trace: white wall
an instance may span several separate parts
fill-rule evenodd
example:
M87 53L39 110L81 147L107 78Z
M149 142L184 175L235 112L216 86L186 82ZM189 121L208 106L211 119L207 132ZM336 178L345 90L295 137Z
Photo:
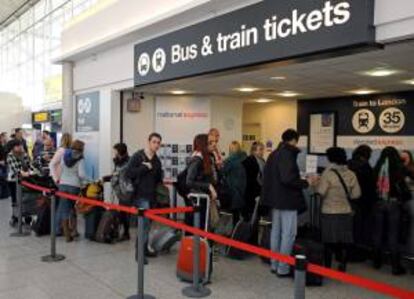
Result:
M220 143L219 145L222 152L228 153L228 148L229 144L233 141L242 141L242 129L243 107L243 101L239 99L233 98L212 98L211 105L211 127L219 129L220 133Z
M227 152L229 143L234 140L241 141L242 133L242 124L243 102L240 100L232 98L226 98L210 97L211 126L219 129L221 133L221 137L220 144L221 150ZM128 113L125 106L124 115L124 142L127 143L131 153L140 148L145 147L147 135L155 129L155 103L153 98L146 98L142 103L141 108L141 112L137 113ZM202 132L194 132L197 133L204 133Z
M68 23L62 34L61 56L57 58L58 61L71 60L75 57L84 57L125 43L142 41L189 25L214 16L262 0L228 0L224 1L218 0L154 0L150 1L140 0L101 0L98 4Z
M280 142L280 138L282 134L286 129L291 128L296 129L297 125L297 100L279 100L267 104L253 103L245 104L243 111L243 124L261 124L261 133L262 141L265 142L272 140L274 144L274 148Z
M31 123L31 112L25 110L22 104L22 99L15 94L0 92L0 132L4 131L10 133L13 128L21 127L25 123Z
M130 154L136 151L145 147L148 135L154 131L154 119L155 103L153 97L146 97L145 100L141 101L141 112L135 113L127 112L126 97L124 100L124 130L123 128L124 141L128 146Z
M402 40L414 37L414 4L413 0L375 0L375 25L377 28L377 41L382 42L390 42L398 40Z

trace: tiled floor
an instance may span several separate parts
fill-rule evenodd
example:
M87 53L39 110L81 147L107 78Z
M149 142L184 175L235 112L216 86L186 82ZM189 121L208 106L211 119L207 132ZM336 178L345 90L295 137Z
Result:
M13 231L8 225L10 212L9 201L0 201L0 299L91 299L95 298L106 299L125 298L136 291L136 265L134 261L133 242L113 245L104 245L82 240L68 244L59 239L58 244L58 252L66 255L66 261L54 264L41 263L40 257L49 253L49 237L37 238L33 236L22 238L10 238L9 233ZM268 268L255 258L241 262L234 261L221 257L215 265L212 284L209 286L213 292L210 298L219 299L293 298L292 280L281 280L270 274ZM182 298L181 290L185 285L177 280L175 274L176 250L171 253L152 260L146 270L145 284L147 292L159 298L171 299ZM337 299L370 298L385 298L364 290L328 280L322 288L307 288L307 298ZM350 265L350 272L373 278L407 288L414 288L414 276L410 275L399 278L390 276L385 268L382 272L375 271L366 265Z

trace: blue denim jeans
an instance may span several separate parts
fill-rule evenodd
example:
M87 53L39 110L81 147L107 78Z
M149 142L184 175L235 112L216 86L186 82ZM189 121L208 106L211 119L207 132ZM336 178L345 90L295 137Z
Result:
M271 250L282 254L289 255L291 254L297 233L297 211L282 210L272 209L272 220L271 243ZM277 271L277 273L281 275L287 275L290 271L290 266L284 263L280 263L276 260L272 260L271 265L272 270Z
M60 197L56 213L56 234L61 234L61 225L62 221L70 219L71 214L73 211L75 203L74 201L65 199ZM71 194L78 195L80 194L80 188L66 185L59 185L58 190L59 188L59 191Z

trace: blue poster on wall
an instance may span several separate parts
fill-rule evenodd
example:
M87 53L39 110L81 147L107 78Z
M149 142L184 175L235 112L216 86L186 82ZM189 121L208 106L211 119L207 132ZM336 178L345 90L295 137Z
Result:
M82 140L85 144L85 150L84 154L85 160L85 170L88 179L93 180L99 179L99 127L100 117L99 92L91 92L89 93L81 94L76 96L76 129L75 138Z

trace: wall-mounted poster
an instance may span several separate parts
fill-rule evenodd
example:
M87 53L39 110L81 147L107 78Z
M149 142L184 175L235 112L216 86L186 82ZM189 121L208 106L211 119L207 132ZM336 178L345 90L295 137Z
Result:
M99 107L100 109L99 102L99 92L93 92L89 93L81 94L76 96L76 132L94 132L99 131Z
M162 144L159 154L160 159L164 170L164 179L168 181L176 181L178 174L184 170L188 164L191 158L192 152L192 144Z
M336 116L334 112L325 112L321 113L315 113L310 115L309 150L309 154L325 154L327 149L336 145Z

